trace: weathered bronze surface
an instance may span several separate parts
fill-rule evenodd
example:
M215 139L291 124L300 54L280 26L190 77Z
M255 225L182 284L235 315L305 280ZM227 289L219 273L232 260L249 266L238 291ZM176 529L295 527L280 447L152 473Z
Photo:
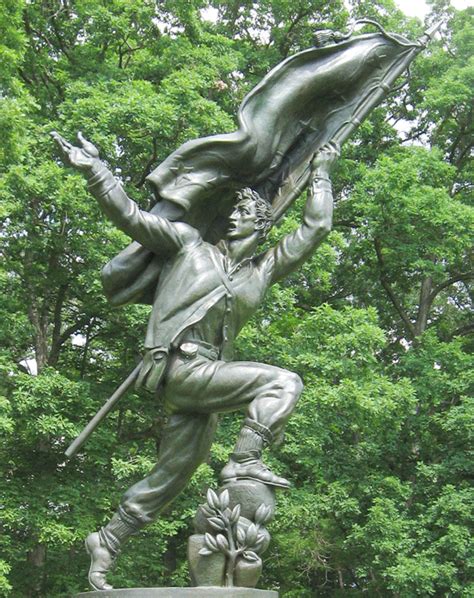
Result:
M383 32L356 37L317 34L317 46L291 57L275 67L243 101L238 115L240 128L233 133L186 142L148 176L157 203L148 213L128 198L120 183L99 158L99 151L79 133L77 147L53 132L65 162L85 174L89 189L107 216L134 241L103 269L104 292L115 306L132 301L152 304L145 341L146 353L140 366L131 374L67 452L71 457L132 382L154 393L170 413L163 434L156 466L145 479L138 482L125 493L118 509L107 525L87 536L86 547L91 556L90 585L104 596L175 595L170 589L113 591L105 579L123 543L136 531L154 519L183 489L199 464L207 458L219 411L246 410L246 416L232 455L220 475L225 488L236 488L251 501L262 495L258 487L289 488L289 482L268 469L261 460L263 449L280 437L304 387L298 375L275 366L232 360L233 340L264 299L265 292L308 259L331 230L333 203L329 174L341 144L380 100L429 38L429 33L417 43ZM302 221L298 228L265 252L257 249L273 223L307 186L309 191ZM243 547L264 544L265 530L245 536L250 525L263 526L265 501L260 512L257 503L238 537L228 533L226 542L236 544L231 551L221 538L222 554L246 554ZM248 548L246 560L229 575L228 560L216 565L222 585L231 586L239 574L252 585L259 576L247 564L260 560L255 550ZM195 583L200 583L196 564L200 557L220 558L203 530L189 543ZM212 505L208 503L215 526L227 525L230 515L225 506ZM206 595L254 596L255 590L222 590L213 595L208 587ZM250 494L243 487L254 484Z
M261 460L262 450L281 434L302 390L302 382L296 374L277 367L256 363L231 361L232 341L259 305L267 289L303 262L323 240L331 228L332 196L328 175L329 169L337 154L336 147L329 146L318 153L313 162L313 178L302 225L266 252L256 254L257 246L271 226L271 207L252 190L243 190L230 217L227 238L217 245L206 242L195 228L183 222L174 222L160 215L144 212L126 196L121 186L98 158L98 151L80 135L80 148L72 146L58 136L58 140L69 163L85 172L89 180L89 187L107 215L122 229L150 250L167 257L156 291L145 344L148 349L139 376L142 385L158 394L170 415L164 429L157 465L147 477L130 488L123 497L118 511L107 525L88 537L85 545L93 560L89 577L93 589L109 589L104 574L111 566L122 543L139 528L149 522L182 490L197 467L207 456L213 437L218 412L247 408L247 415L233 454L220 475L225 483L245 478L278 487L288 488L289 482L270 471Z

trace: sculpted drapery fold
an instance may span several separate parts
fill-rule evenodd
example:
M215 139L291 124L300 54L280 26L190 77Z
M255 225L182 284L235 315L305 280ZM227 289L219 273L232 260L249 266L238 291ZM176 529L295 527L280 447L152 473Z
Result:
M197 227L204 239L214 243L221 240L236 190L249 185L275 206L287 186L294 187L292 178L297 170L354 118L358 108L383 82L385 76L414 46L400 36L376 33L355 37L336 44L308 49L290 57L275 67L244 99L238 113L239 128L233 133L212 136L186 142L161 163L147 178L157 202L151 212L158 211L161 198L170 201L186 210L183 220ZM111 304L120 305L130 302L151 303L162 263L161 256L134 242L107 264L102 273L104 290Z

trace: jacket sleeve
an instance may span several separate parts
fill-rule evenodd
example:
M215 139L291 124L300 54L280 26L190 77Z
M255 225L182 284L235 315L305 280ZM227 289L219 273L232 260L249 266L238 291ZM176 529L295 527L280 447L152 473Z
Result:
M164 254L162 253L172 254L177 252L185 245L200 238L197 230L183 222L173 222L160 216L141 209L135 202L128 198L120 183L105 166L88 181L88 189L97 200L102 210L113 223L133 239L154 253Z
M308 197L304 211L302 224L293 232L285 236L273 247L263 254L260 266L265 269L269 278L269 284L273 284L300 266L320 244L329 233L332 225L333 199L331 184L329 178L316 176L311 183Z

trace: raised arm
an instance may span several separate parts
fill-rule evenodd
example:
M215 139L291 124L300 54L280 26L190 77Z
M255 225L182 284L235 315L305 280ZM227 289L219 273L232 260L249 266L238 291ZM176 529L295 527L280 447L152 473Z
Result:
M176 253L187 243L197 239L199 235L195 229L184 223L176 223L160 216L140 209L138 205L127 196L120 183L99 159L98 149L78 132L79 147L73 146L57 133L53 132L52 135L59 147L66 163L83 173L88 181L88 189L98 202L104 212L115 225L135 240L151 251L161 254L165 253L169 254Z
M293 232L286 236L264 254L261 264L261 268L270 269L270 285L287 275L301 265L313 252L330 232L332 226L333 198L329 173L333 163L339 154L339 149L335 145L329 144L321 149L312 161L312 172L307 202L304 211L302 224Z

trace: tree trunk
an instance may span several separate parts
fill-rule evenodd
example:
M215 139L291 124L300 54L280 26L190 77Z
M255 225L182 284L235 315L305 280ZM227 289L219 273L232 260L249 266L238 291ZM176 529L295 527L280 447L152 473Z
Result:
M37 371L40 372L47 364L49 351L47 329L48 331L47 318L41 318L36 305L33 300L28 310L29 319L34 328L35 333L34 336L34 342L35 356L37 367Z
M420 336L425 331L427 324L429 314L432 303L431 296L433 286L433 282L431 276L427 276L421 283L419 303L417 318L415 325L415 337Z
M30 590L28 594L29 598L36 598L42 595L42 591L46 560L46 546L38 541L27 556L27 561L36 568L31 584Z

